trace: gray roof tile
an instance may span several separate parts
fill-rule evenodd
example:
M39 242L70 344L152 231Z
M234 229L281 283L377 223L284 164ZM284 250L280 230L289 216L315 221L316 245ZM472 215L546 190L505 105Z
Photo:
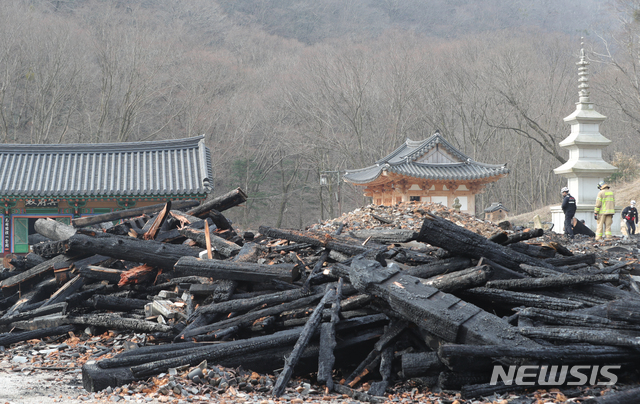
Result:
M376 180L384 170L407 176L439 181L470 181L501 176L510 173L505 164L499 165L479 163L473 160L455 148L437 132L424 141L416 141L408 140L403 144L383 159L379 160L373 165L362 169L348 170L343 177L346 181L356 184L365 184ZM451 163L420 163L416 161L437 145L441 145L460 162Z
M205 194L211 191L212 175L210 150L204 145L204 135L185 139L121 143L29 145L25 144L0 144L0 194L4 197L28 197L117 196L144 197L164 195Z

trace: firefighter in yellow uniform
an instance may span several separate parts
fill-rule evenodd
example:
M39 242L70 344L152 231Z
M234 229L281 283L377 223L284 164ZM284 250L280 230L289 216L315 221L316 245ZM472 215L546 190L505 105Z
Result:
M602 181L598 184L599 193L597 195L594 216L597 221L597 226L595 239L600 241L603 237L603 232L606 239L612 238L612 233L611 228L615 211L615 204L614 195L609 186L609 185Z

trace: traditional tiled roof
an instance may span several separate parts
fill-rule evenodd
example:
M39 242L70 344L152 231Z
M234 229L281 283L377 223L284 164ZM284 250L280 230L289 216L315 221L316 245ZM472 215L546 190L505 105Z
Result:
M408 140L390 154L373 165L362 169L348 170L343 177L346 181L356 184L366 184L376 180L385 171L412 177L441 181L471 181L503 176L510 173L505 164L497 165L480 163L473 160L455 148L440 135L437 131L434 135L423 141L416 141ZM455 158L458 162L436 163L417 162L419 159L435 147L443 147L451 157Z
M203 195L211 191L212 172L210 150L204 145L204 135L185 139L119 143L79 144L0 144L0 197L8 198L45 197L96 197L105 196L150 197L166 195Z
M484 212L491 213L502 209L503 210L507 212L509 212L509 210L504 207L501 202L493 202L490 206L484 209Z

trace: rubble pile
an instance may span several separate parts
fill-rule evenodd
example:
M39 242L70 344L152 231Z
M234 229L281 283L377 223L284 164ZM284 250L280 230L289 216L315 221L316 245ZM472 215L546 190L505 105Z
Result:
M337 401L346 399L372 402L426 400L434 402L625 402L623 398L637 393L640 325L640 288L636 285L637 245L634 238L597 243L584 235L572 240L534 228L515 232L435 204L406 203L391 207L371 205L300 231L261 226L258 232L238 234L221 212L245 201L246 195L239 189L198 206L173 209L170 202L151 213L124 212L74 219L72 227L40 218L35 229L49 240L32 246L33 253L11 260L12 267L0 272L0 345L22 372L57 370L78 372L83 388L97 398L118 396L147 401L164 398L208 401L259 394L274 399ZM561 382L548 381L564 370ZM573 372L576 365L589 371Z

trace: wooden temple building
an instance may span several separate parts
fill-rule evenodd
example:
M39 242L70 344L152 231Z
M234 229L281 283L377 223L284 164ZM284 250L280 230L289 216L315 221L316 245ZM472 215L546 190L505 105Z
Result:
M402 202L415 201L439 203L451 208L455 208L464 213L475 214L475 196L483 190L486 185L509 174L506 164L495 165L476 162L455 148L437 132L434 135L423 141L408 140L390 154L369 167L347 171L343 178L346 182L365 187L363 195L371 197L374 204L381 205L392 205Z
M183 139L120 143L81 144L0 144L0 202L3 208L3 214L0 218L3 227L1 250L2 256L12 253L29 253L29 235L35 234L34 223L38 218L51 218L70 225L73 218L162 203L168 200L194 200L203 201L211 190L212 172L210 151L205 145L203 136Z

